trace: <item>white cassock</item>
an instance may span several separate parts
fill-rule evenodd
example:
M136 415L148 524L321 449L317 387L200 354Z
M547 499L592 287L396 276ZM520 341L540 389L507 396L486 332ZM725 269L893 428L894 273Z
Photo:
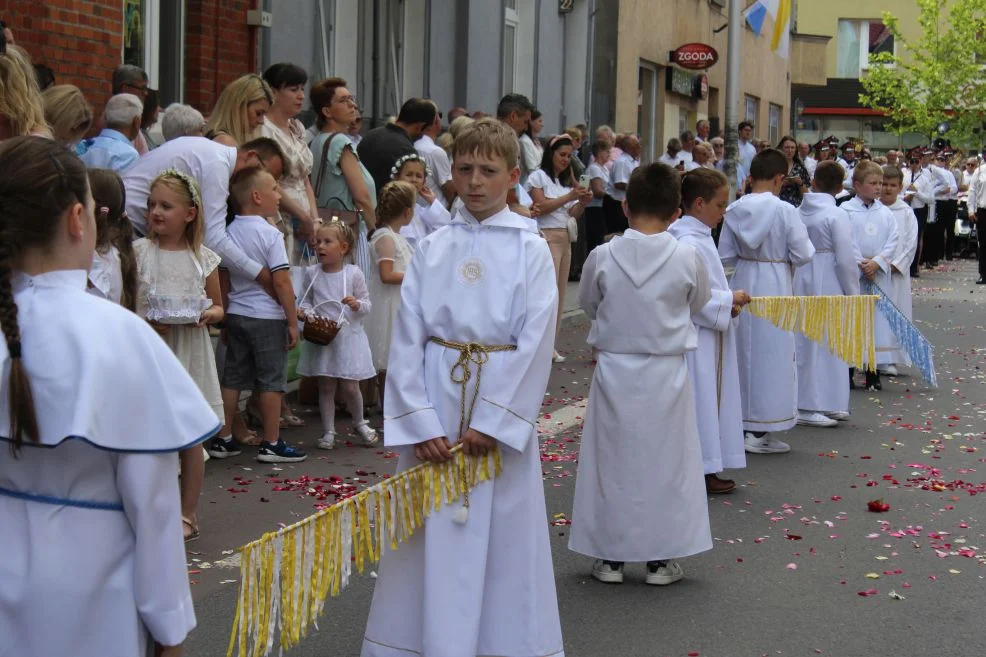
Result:
M698 330L698 347L686 355L694 390L704 470L706 474L718 473L725 469L746 468L746 463L736 350L735 322L731 316L733 296L712 237L711 229L696 218L685 215L672 224L668 232L681 242L693 246L701 257L708 274L712 297L692 319Z
M692 386L684 354L696 348L697 333L690 316L701 310L710 296L708 278L699 255L667 233L647 236L630 228L621 236L593 250L584 265L580 287L580 305L594 322L587 341L598 350L582 437L569 545L572 551L611 561L647 562L687 556L711 549L712 545Z
M425 205L419 200L414 207L414 215L410 223L402 227L399 232L407 239L410 245L414 247L416 243L442 226L448 225L451 221L451 215L440 200L436 198L431 205Z
M195 625L182 537L177 451L199 443L220 430L216 415L173 353L145 321L116 304L86 293L86 271L54 271L34 277L16 274L13 285L22 342L23 364L30 378L41 444L25 441L16 460L9 450L9 353L5 340L0 347L0 523L0 654L26 657L63 655L144 657L156 641L165 645L179 645Z
M917 249L917 241L918 231L917 220L911 207L899 198L894 204L888 207L893 214L897 224L898 240L896 251L891 262L893 268L891 272L891 286L893 290L891 296L895 304L905 317L911 319L913 314L911 290L910 267ZM910 365L910 359L903 351L897 348L892 355L894 364L905 364Z
M505 209L479 224L463 207L452 223L420 241L401 288L401 303L392 338L385 397L385 444L400 451L398 471L417 465L413 445L442 435L457 443L460 418L461 387L449 377L461 353L428 341L433 337L456 342L517 346L515 351L488 353L470 427L499 441L503 474L479 485L471 492L467 523L453 522L458 503L432 513L421 529L395 551L384 551L362 648L362 657L459 657L489 655L509 657L562 656L563 649L550 548L536 422L550 373L557 300L554 269L547 244L532 228L531 222ZM475 363L467 392L471 400L477 375Z
M729 286L734 290L745 289L752 297L771 296L788 296L793 294L793 269L810 261L815 252L806 230L794 207L767 192L747 195L732 203L726 211L719 246L719 254L724 265L736 267ZM736 334L738 364L744 428L752 432L776 432L793 428L797 419L797 379L794 335L777 328L768 322L744 312L739 315Z
M859 197L855 197L841 206L849 216L858 255L864 259L871 259L880 266L873 283L877 284L892 300L893 296L893 288L891 276L891 265L897 254L899 239L897 223L891 210L877 200L867 207ZM895 364L895 355L899 350L899 345L884 315L878 311L875 320L875 332L877 365ZM861 289L866 289L862 282L867 279L860 273Z
M859 277L858 260L849 219L845 211L837 205L833 195L822 193L807 193L798 212L816 252L812 261L795 269L794 294L800 296L847 296L859 294ZM798 372L798 406L799 410L826 413L849 411L850 395L847 364L823 346L798 333L795 337Z

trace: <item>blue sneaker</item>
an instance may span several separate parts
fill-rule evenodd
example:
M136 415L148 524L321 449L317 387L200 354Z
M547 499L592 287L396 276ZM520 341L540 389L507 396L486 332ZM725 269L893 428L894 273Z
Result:
M236 456L242 453L241 446L233 437L225 438L215 437L209 443L207 450L210 457L218 459L223 459L229 457Z
M283 439L279 439L278 442L273 444L266 442L261 443L257 457L257 461L264 463L290 463L301 462L307 459L307 454L286 444Z

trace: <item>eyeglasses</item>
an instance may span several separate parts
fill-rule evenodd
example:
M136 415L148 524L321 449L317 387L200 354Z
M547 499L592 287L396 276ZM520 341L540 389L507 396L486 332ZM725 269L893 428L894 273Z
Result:
M910 164L918 164L920 163L920 159L916 158L913 158L909 160Z
M352 95L341 97L336 99L336 102L343 104L348 104L354 106L358 106L358 102L356 97Z
M141 86L136 84L130 83L123 83L122 86L127 87L136 91L138 95L145 96L149 93L149 86L147 85Z

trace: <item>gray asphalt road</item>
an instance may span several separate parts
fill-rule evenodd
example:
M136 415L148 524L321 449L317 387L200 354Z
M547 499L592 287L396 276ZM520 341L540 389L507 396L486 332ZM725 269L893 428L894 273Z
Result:
M794 451L784 456L751 456L747 470L731 473L742 485L734 494L709 499L715 550L683 561L686 579L665 589L644 586L642 566L628 568L627 582L621 586L602 585L587 576L591 561L568 551L565 520L570 516L578 445L578 419L591 376L584 317L569 317L561 337L568 362L555 366L542 424L545 483L557 585L567 656L639 657L864 656L986 655L986 637L980 624L986 596L986 536L986 331L986 287L973 285L975 263L962 260L914 281L915 313L919 327L936 345L940 390L928 390L911 372L885 383L882 393L853 392L853 418L835 429L795 429L786 436ZM348 447L279 471L262 468L247 455L207 466L207 490L202 509L203 538L191 545L190 563L199 625L186 644L186 655L201 657L225 654L235 604L238 570L220 567L229 549L315 510L320 486L337 484L299 478L337 476L356 486L371 484L394 466L385 451ZM319 629L289 656L357 656L374 582L369 576L355 579L339 598L328 601ZM312 448L318 431L311 426L288 435ZM868 513L867 502L880 497L892 506L888 513ZM313 410L305 417L318 424Z

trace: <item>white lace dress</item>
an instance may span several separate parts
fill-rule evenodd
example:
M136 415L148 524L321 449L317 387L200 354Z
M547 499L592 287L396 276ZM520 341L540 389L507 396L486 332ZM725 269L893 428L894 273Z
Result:
M304 376L320 376L361 381L375 376L369 343L363 325L363 319L371 310L371 303L365 279L359 267L347 264L340 272L326 273L319 264L304 268L303 293L297 306L307 312L312 312L337 322L340 326L338 333L330 345L322 346L303 341L297 372ZM346 296L354 296L360 303L360 310L354 311L340 302Z
M142 238L133 243L138 269L138 288L136 308L138 316L146 318L149 306L148 296L153 290L160 295L205 295L205 280L220 264L220 256L204 246L200 247L199 260L195 259L191 250L173 251L159 249L150 239ZM223 406L214 353L207 327L196 327L193 323L170 325L167 334L161 336L183 365L221 421L224 417Z
M366 330L373 356L373 364L377 371L383 371L387 369L393 327L401 301L400 295L401 285L383 284L380 278L379 263L388 260L393 262L394 272L405 272L410 263L413 251L408 241L403 235L396 233L388 227L382 226L375 231L370 243L370 252L374 262L369 279L370 294L373 301L373 306L367 321Z

